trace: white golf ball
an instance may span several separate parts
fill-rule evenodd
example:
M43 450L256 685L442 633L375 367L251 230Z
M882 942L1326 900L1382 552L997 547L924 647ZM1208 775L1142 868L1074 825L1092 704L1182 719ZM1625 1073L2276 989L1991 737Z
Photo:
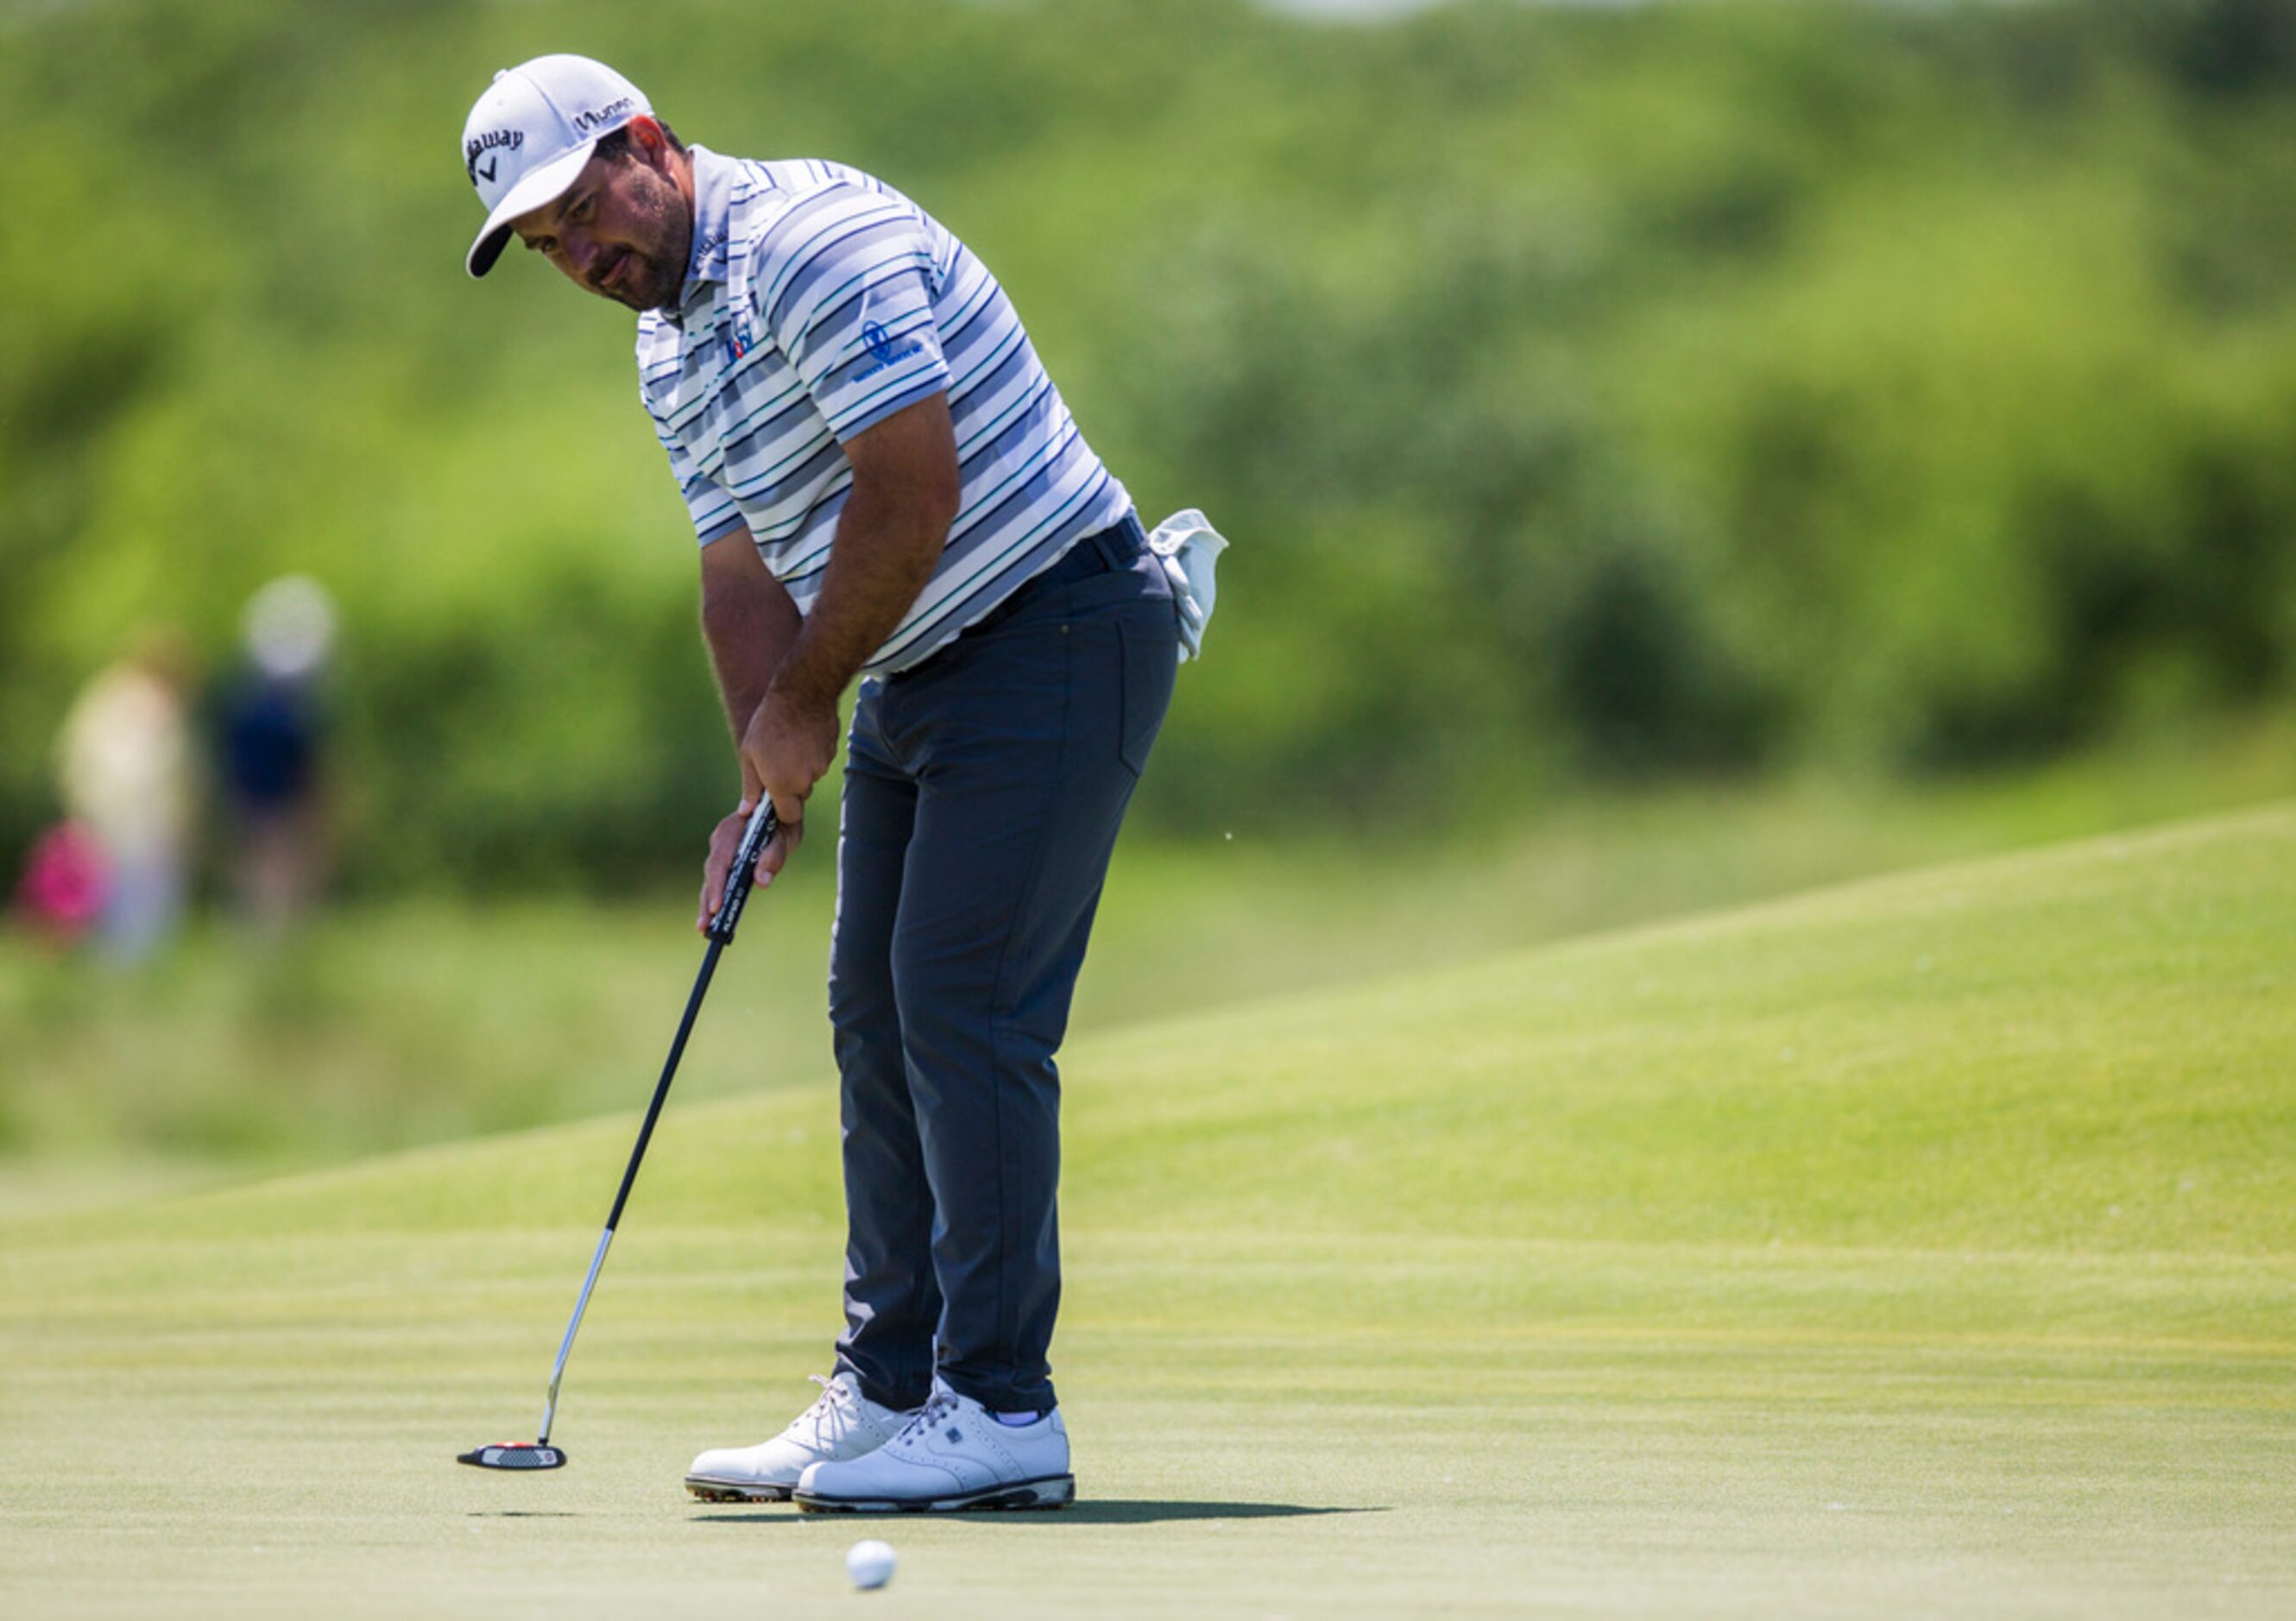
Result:
M849 1575L857 1587L865 1591L882 1587L893 1576L897 1562L896 1551L884 1541L874 1539L865 1539L855 1543L849 1551L846 1560Z

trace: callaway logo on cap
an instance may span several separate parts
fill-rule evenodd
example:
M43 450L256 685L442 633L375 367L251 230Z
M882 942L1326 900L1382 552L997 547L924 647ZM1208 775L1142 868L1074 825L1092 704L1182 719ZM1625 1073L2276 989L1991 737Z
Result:
M473 278L487 274L506 243L512 220L560 197L580 174L599 139L652 109L637 86L602 62L578 55L552 53L499 73L469 113L463 141L463 166L489 216L469 250L465 266Z

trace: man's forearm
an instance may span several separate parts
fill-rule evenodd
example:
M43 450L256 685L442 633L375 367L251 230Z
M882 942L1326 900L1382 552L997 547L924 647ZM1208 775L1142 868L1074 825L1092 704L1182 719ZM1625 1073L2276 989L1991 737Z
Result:
M882 490L858 481L840 516L821 592L770 684L801 708L832 707L854 675L898 626L931 577L945 544L951 512L942 503L918 500L907 490Z
M734 741L738 749L752 717L798 634L800 621L785 593L705 583L701 602L701 626ZM719 544L750 545L743 536Z

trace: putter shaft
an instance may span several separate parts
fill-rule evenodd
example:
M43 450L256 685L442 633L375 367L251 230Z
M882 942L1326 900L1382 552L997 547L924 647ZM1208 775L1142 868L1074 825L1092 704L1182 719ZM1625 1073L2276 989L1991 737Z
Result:
M547 1386L545 1409L537 1445L548 1444L564 1371L576 1337L701 1004L724 948L730 944L747 900L758 857L779 827L770 798L762 798L747 825L727 879L727 887L708 931L709 942L561 1345Z
M562 1376L580 1322L613 1238L613 1227L608 1226L602 1234L560 1347L547 1386L545 1405L537 1436L537 1445L548 1443Z

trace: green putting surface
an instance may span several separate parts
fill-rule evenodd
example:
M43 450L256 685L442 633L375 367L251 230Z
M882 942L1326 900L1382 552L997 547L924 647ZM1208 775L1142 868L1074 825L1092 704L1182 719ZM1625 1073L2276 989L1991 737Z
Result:
M840 1248L833 1100L824 1088L683 1108L672 1101L570 1364L555 1435L572 1463L542 1476L491 1476L452 1461L473 1444L532 1437L544 1381L636 1117L453 1146L254 1188L0 1226L0 1610L28 1615L820 1613L855 1604L889 1614L2275 1615L2296 1609L2296 815L2283 809L1826 892L1781 905L1095 1036L1068 1054L1067 1305L1055 1355L1082 1501L1063 1513L869 1521L691 1503L678 1482L694 1450L762 1438L808 1400L836 1327ZM841 1555L866 1534L892 1541L903 1564L885 1592L852 1594Z

